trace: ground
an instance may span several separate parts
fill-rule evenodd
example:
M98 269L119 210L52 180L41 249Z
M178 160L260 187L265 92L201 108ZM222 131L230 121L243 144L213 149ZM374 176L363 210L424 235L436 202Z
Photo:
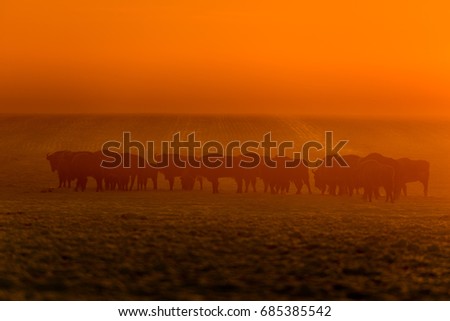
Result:
M33 300L39 299L62 300L346 300L450 300L450 201L444 173L434 180L429 197L421 196L420 186L412 185L411 195L392 204L379 200L370 204L362 200L360 194L349 197L321 196L316 189L313 195L303 194L272 195L262 193L262 184L258 181L258 193L236 194L231 180L222 182L221 193L213 195L208 184L204 191L182 192L177 184L175 192L168 192L166 183L161 178L159 191L95 193L92 182L85 193L76 193L68 189L54 189L57 179L46 164L44 148L56 150L65 143L47 133L39 136L35 145L23 143L2 156L0 208L0 299ZM445 168L445 164L434 161L432 167ZM2 129L18 132L16 123L13 129Z

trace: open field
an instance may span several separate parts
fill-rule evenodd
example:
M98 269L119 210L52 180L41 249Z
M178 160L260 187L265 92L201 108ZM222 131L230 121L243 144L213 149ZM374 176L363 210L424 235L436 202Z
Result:
M131 116L0 116L1 151L0 160L0 299L45 299L58 300L75 299L150 300L191 299L288 300L292 299L329 300L337 299L374 300L450 300L450 173L448 169L450 140L448 121L425 122L270 118L173 116ZM257 193L235 194L233 182L224 180L219 194L213 195L207 182L204 191L182 192L177 184L174 192L168 192L166 182L161 179L159 191L95 193L92 183L84 194L65 189L47 190L57 184L56 174L50 172L45 153L62 149L81 150L98 150L107 139L120 139L123 130L130 130L136 140L167 139L177 130L185 134L195 130L200 140L261 139L265 132L272 131L274 138L294 140L297 144L310 139L323 140L324 130L334 130L337 139L350 139L344 152L364 155L374 150L395 158L404 156L431 161L430 197L423 198L419 184L410 185L410 196L392 204L381 201L366 203L357 195L351 198L301 194L271 195L262 193L260 181Z

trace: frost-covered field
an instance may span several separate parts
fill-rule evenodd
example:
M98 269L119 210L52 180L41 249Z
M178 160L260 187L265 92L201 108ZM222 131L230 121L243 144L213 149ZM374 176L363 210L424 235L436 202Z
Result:
M389 299L450 299L450 174L448 170L450 141L447 122L421 122L338 120L287 118L134 116L118 117L94 116L2 116L0 120L0 241L0 299L113 299L118 300L139 299L272 299ZM403 156L428 159L431 163L430 197L422 197L419 184L410 185L410 196L392 204L379 201L369 204L355 196L351 198L315 195L269 195L261 192L262 184L258 182L259 193L235 194L232 181L223 181L220 194L213 195L207 183L204 191L183 192L178 189L170 193L161 177L159 191L95 193L92 183L84 194L65 189L46 192L57 184L56 174L50 172L45 154L59 149L96 150L108 139L119 139L123 130L129 130L137 140L168 139L174 131L188 133L195 130L199 139L260 139L265 132L271 131L276 139L292 139L299 143L312 139L323 140L323 130L334 130L337 139L350 139L344 152L364 155L374 150L396 158Z

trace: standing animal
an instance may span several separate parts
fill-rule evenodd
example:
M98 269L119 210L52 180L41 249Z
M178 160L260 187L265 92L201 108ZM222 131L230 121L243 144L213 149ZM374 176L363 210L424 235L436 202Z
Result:
M137 190L146 189L148 178L152 179L154 189L157 189L157 169L149 165L144 158L138 155L129 153L122 153L120 162L117 166L112 168L104 167L105 187L108 190L114 190L117 186L118 190L126 191L130 191L133 189L135 181L137 181L136 188ZM103 159L106 160L105 155Z
M51 171L54 172L56 171L58 176L59 184L58 188L66 187L71 188L70 169L70 164L71 160L74 155L74 153L65 149L64 151L57 151L53 153L47 155L46 159L48 160L51 168Z
M269 188L272 194L283 193L289 193L290 183L293 182L296 187L296 193L300 194L303 185L306 185L310 194L311 194L311 190L309 180L309 170L304 161L297 159L294 160L286 156L278 156L272 157L266 156L260 165L260 176L264 183L264 190L266 193Z
M211 183L212 187L212 191L214 194L219 192L219 178L230 178L234 179L237 185L237 193L242 193L244 180L246 176L252 169L245 168L241 166L242 156L225 156L221 154L215 153L211 153L202 156L201 168L199 170L201 176L206 178ZM215 163L220 164L216 166Z
M348 154L350 155L343 155L342 157L349 167L343 167L336 162L332 162L331 166L325 166L325 163L313 171L314 177L315 185L324 195L327 190L330 195L348 195L352 196L357 189L356 180L356 173L359 161L362 158L356 155ZM332 156L327 156L329 161L332 161Z
M357 176L358 184L364 188L364 194L363 198L370 202L372 201L372 197L377 192L379 187L384 188L386 196L386 202L390 201L394 202L395 173L395 170L392 166L384 164L372 159L370 159L360 162L358 168L358 172Z
M129 186L127 186L126 190L133 191L134 182L137 181L137 187L138 191L144 184L144 180L146 186L146 179L151 178L153 182L154 189L158 188L157 187L157 170L149 165L144 158L138 155L133 154L129 153L122 153L122 162L121 167L125 173L126 176L129 177ZM141 186L138 184L141 183Z
M203 187L203 183L202 178L198 173L199 169L189 168L187 168L183 170L181 176L180 174L180 178L181 186L183 191L191 191L194 189L194 185L197 179L198 180L199 180L201 190Z
M190 159L191 165L188 161L188 157L186 155L170 154L161 154L155 156L156 163L152 167L156 168L160 172L164 175L165 179L169 182L169 187L170 191L173 191L175 179L180 178L182 182L182 188L185 190L190 190L189 186L190 186L192 182L192 188L196 180L200 183L200 189L203 189L203 181L200 173L199 168L195 168L196 163L198 163L200 168L200 159L190 155ZM177 164L177 160L181 160L185 164ZM190 180L194 180L191 182L187 182ZM185 166L178 166L183 165Z
M407 194L407 189L406 184L409 183L418 181L418 182L422 183L423 187L424 195L427 196L428 194L428 189L430 170L430 163L425 160L412 160L408 158L401 158L396 160L400 165L402 169L403 177L403 183L402 187L405 197Z
M105 173L104 174L105 169L101 167L101 164L103 157L102 153L99 151L97 152L80 152L73 156L70 165L70 177L76 180L76 184L75 191L85 191L87 183L88 177L94 178L97 184L96 191L103 191L102 183Z
M360 164L368 160L375 160L380 163L392 167L394 170L394 199L398 199L403 185L404 185L404 173L402 167L399 162L392 158L384 156L378 153L371 153L365 157L360 160Z
M147 188L147 183L148 179L151 179L153 183L153 189L157 191L157 182L158 170L148 164L146 164L144 168L139 168L137 174L137 189L140 190L146 190Z
M128 169L125 169L121 166L115 168L104 168L104 174L105 190L115 190L124 191L128 190L128 186L130 182L130 174Z

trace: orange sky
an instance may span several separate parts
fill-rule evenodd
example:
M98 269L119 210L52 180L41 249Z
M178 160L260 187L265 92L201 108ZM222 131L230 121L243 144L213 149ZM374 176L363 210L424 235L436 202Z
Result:
M229 0L225 1L195 0L64 0L1 0L0 8L0 112L145 112L290 113L392 116L404 114L411 116L450 116L450 25L448 1L371 1L301 1Z

